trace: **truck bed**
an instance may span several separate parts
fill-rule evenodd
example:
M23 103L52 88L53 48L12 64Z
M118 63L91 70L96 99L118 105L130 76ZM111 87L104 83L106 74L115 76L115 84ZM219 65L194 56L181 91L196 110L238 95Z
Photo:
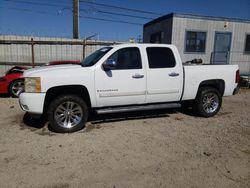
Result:
M238 69L238 65L209 65L211 64L205 65L196 65L190 64L192 65L185 65L183 66L184 70L184 91L183 95L182 100L191 100L195 98L197 93L197 90L202 82L206 80L223 80L223 81L225 85L225 90L223 96L227 96L232 95L233 91L237 87L237 83L235 83L235 77L231 76L236 74L235 73Z

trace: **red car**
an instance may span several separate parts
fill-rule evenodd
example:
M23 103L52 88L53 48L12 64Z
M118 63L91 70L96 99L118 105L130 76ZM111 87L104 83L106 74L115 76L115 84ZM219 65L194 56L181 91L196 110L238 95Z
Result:
M22 92L24 87L23 72L29 68L20 66L15 66L10 69L10 70L6 72L5 76L1 77L0 78L0 94L8 94L12 96L13 97L18 97L21 91Z
M9 70L3 77L0 77L0 94L8 94L13 97L18 97L19 94L23 91L24 87L23 72L29 68L25 67L19 66L15 66ZM60 60L58 61L52 61L45 65L51 66L52 65L71 64L80 64L80 60Z

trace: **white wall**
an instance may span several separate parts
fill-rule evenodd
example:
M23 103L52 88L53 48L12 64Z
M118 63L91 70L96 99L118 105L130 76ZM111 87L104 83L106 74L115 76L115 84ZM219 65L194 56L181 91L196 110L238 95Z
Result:
M219 21L199 19L192 19L186 18L174 17L172 35L172 43L176 45L180 52L181 58L185 61L191 60L195 58L202 58L204 63L210 63L211 53L214 49L215 32L232 32L231 50L232 52L230 56L230 61L229 59L230 64L237 64L240 66L241 72L249 71L250 63L250 54L244 54L244 50L246 37L246 33L250 33L250 23L228 22L228 26L226 28L224 27L225 21ZM206 49L205 53L185 53L185 34L186 30L192 30L205 31L207 32L206 45Z

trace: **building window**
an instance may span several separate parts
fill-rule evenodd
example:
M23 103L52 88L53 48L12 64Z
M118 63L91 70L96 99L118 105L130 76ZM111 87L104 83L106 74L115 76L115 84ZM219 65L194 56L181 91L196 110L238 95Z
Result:
M206 40L206 32L189 31L187 31L186 34L186 41L185 52L205 52Z
M247 36L246 34L245 48L245 53L250 54L250 34L248 34Z
M150 43L162 43L163 33L164 32L156 32L158 33L153 33L150 37Z
M176 64L174 55L171 49L163 47L149 47L147 48L146 49L148 58L149 66L150 69L161 68L170 68L175 67L175 63Z

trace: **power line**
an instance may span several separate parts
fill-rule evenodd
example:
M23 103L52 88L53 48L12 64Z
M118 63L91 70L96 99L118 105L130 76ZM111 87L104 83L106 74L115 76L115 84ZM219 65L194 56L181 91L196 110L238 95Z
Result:
M28 9L18 8L6 8L8 9L18 11L27 12L36 13L49 15L48 14L50 15L57 16L59 15L57 14L45 11L40 11Z
M110 15L114 15L127 17L134 18L145 19L150 20L155 18L150 17L140 16L127 14L114 12L100 10L96 10L97 13L107 14ZM21 0L5 0L3 1L18 3L30 4L34 5L47 6L57 7L60 5L56 4L46 3L33 2ZM62 9L70 9L72 12L72 8L69 6L65 4L64 3ZM81 11L87 12L87 10L85 9L78 9Z
M17 3L30 4L34 5L49 6L56 7L61 6L57 4L45 3L34 2L21 0L2 0L4 1ZM71 6L64 4L62 5L66 7L64 8L71 8Z
M88 16L78 16L83 19L88 19L101 21L105 21L109 22L118 23L128 24L141 26L144 24L133 22L124 21L120 20L110 19L99 18ZM50 12L44 11L37 11L29 9L13 8L7 8L9 9L18 11L29 12L42 14L46 14L46 15L48 14L56 16L58 16L58 14L54 14Z
M127 14L118 13L114 12L106 11L97 10L97 13L101 13L105 14L114 15L122 16L134 18L147 19L151 19L149 20L154 19L154 18L140 16L136 16Z
M118 9L123 10L135 12L139 13L138 12L146 14L157 15L162 15L162 14L154 12L141 10L137 9L128 8L126 7L116 6L108 4L101 3L91 2L84 0L78 0L83 3L88 4L96 5L105 7Z
M83 3L88 4L96 5L105 7L118 9L123 10L135 12L140 13L155 15L160 15L162 14L158 13L147 11L137 9L133 9L124 7L117 6L106 4L100 3L90 2L83 0L78 0ZM31 1L23 0L4 0L2 1L18 3L29 4L45 6L51 6L55 7L62 6L66 8L72 7L67 4L65 4L45 3L43 1L43 3ZM112 12L103 11L103 12L112 13ZM146 17L142 17L138 16L138 18L144 18ZM149 19L153 19L151 18L146 18ZM119 14L118 12L117 14Z
M138 25L142 26L144 24L140 23L132 22L120 20L110 19L103 18L99 18L88 16L79 16L79 17L88 19L102 21L106 21L116 23L121 23L125 24ZM21 3L37 5L45 6L49 6L58 7L58 4L45 3L33 2L22 0L3 0L9 2ZM151 19L151 18L136 16L126 14L122 14L113 12L103 11L97 10L97 12L107 14L117 15L122 16L132 17L136 18ZM43 11L35 11L30 9L12 8L8 8L10 9L19 11L30 12L44 14L57 15L59 14L54 14L49 12ZM70 9L72 12L72 8L69 6L65 4L63 5L65 6L61 8L63 8ZM88 11L85 9L79 9L82 11Z
M81 18L94 19L92 20L106 21L110 22L121 23L133 25L137 25L141 26L144 24L134 22L130 22L119 20L108 19L100 18L85 16L78 16Z

